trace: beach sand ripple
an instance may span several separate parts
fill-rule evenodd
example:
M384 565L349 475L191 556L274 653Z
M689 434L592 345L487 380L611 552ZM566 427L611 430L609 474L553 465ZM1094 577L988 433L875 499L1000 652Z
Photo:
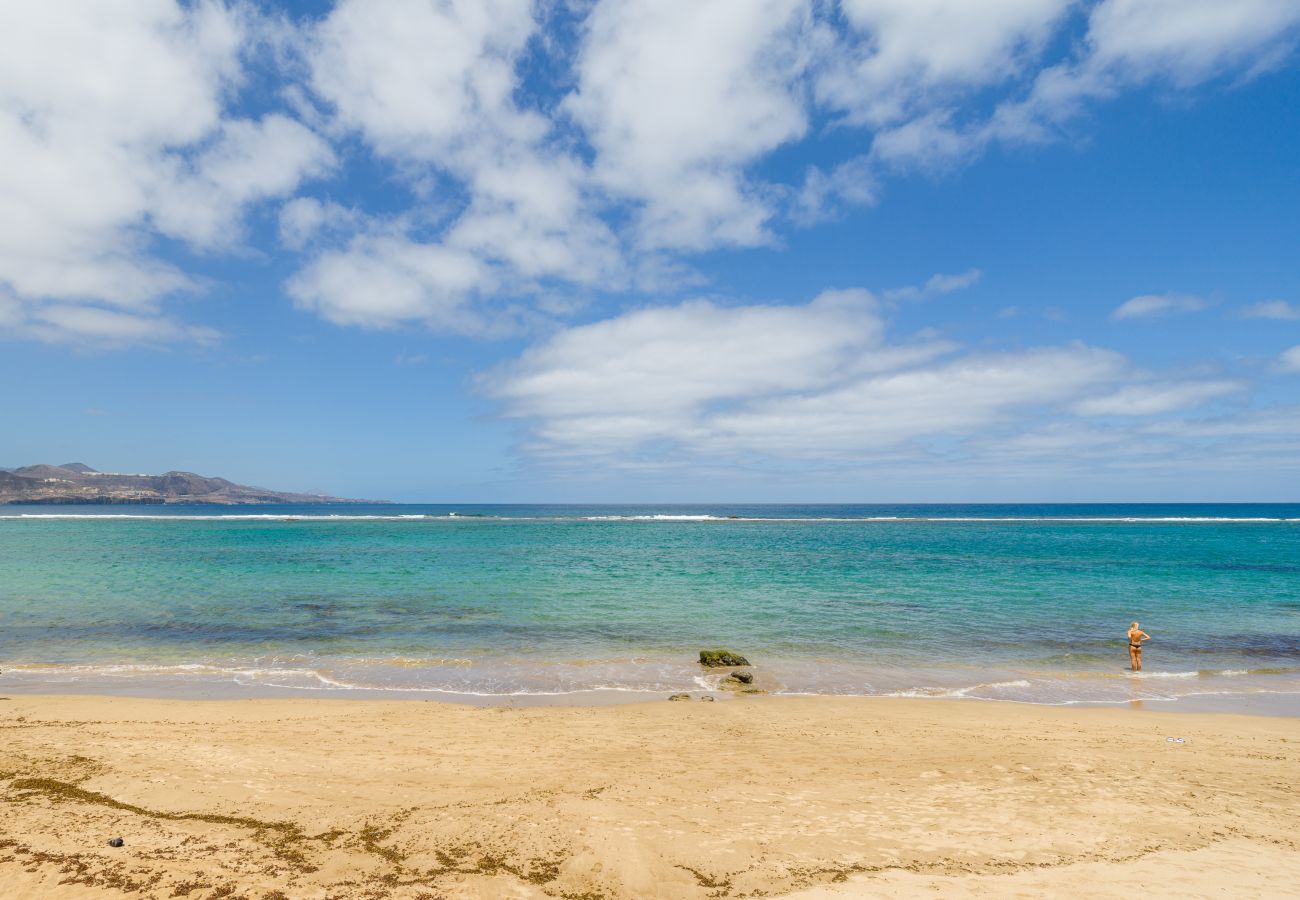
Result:
M14 697L0 700L0 883L8 897L375 898L543 897L568 898L793 896L800 898L1022 896L1110 897L1127 888L1153 897L1292 896L1300 877L1295 829L1300 719L1049 708L1007 704L858 698L758 698L712 703L650 703L605 707L475 708L438 703L271 700L191 702L104 697Z

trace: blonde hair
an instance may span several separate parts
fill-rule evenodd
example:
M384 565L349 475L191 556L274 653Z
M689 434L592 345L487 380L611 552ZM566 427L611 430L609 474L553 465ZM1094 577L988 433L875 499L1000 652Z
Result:
M1131 623L1131 628L1136 629L1139 627L1139 622L1135 621Z

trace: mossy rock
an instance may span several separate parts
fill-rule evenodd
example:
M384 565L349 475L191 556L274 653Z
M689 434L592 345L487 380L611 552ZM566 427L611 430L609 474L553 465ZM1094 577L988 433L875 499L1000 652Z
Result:
M699 655L699 663L708 668L744 666L750 665L747 659L740 655L728 650L720 649L700 650Z

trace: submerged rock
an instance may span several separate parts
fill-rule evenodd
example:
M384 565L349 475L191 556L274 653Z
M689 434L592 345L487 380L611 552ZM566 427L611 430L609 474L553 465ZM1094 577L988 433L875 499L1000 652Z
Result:
M705 695L699 698L700 701L711 702L715 702L715 698L713 696Z
M700 650L699 655L699 661L701 665L710 668L738 666L746 666L750 665L747 659L740 655L726 649L714 649L710 650Z
M689 700L691 699L690 694L686 693L679 693L668 696L670 697L666 698L670 701L678 701Z
M754 680L754 676L752 672L734 671L727 677L743 684L748 685L752 684Z

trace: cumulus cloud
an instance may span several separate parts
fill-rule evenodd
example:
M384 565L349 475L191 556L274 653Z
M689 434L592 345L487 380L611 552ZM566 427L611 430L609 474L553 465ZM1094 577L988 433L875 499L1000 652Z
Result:
M279 216L280 249L298 255L289 290L297 305L341 324L383 328L412 323L462 332L499 333L503 321L579 308L588 293L681 289L693 254L721 248L780 246L784 227L811 225L876 202L896 169L961 165L992 144L1050 140L1093 105L1147 84L1186 89L1225 76L1247 79L1279 63L1298 38L1300 4L1274 0L987 0L596 0L578 5L502 0L338 0L323 16L271 18L243 0L142 0L90 5L55 0L0 9L0 187L10 213L0 225L0 284L25 321L44 304L79 304L165 320L166 296L198 285L174 245L207 254L237 251L248 237L244 218L259 204L286 199ZM346 204L300 194L311 181L337 175ZM348 192L357 173L384 186L373 208ZM793 174L781 155L795 146L817 149L814 163ZM1290 315L1276 300L1263 315Z
M1208 304L1205 299L1192 295L1167 293L1159 295L1142 295L1134 297L1117 307L1111 314L1110 318L1115 321L1132 319L1153 318L1182 313L1194 312L1205 308Z
M1020 143L1053 139L1090 105L1155 80L1184 89L1228 72L1247 77L1295 40L1295 4L1249 0L1239 5L1200 0L998 0L977 4L937 0L668 0L598 0L581 8L576 47L547 39L549 7L520 0L421 2L414 0L344 0L306 40L313 92L333 110L338 126L361 135L374 152L391 161L418 197L405 239L474 258L481 280L450 299L441 284L430 285L425 306L406 305L412 320L437 321L428 303L481 306L502 295L553 294L556 287L647 290L686 255L717 248L775 244L785 221L808 226L875 202L894 169L947 167L970 161L993 142ZM818 123L828 121L848 135L850 152L809 166L793 184L775 183L757 174L776 151L822 136ZM347 312L335 320L395 324L391 305L367 315L368 293L352 297L310 275L295 279L297 297L307 307ZM307 266L312 272L382 264L383 257L333 247ZM524 59L541 52L563 86L556 95L538 94L521 73ZM434 228L418 206L438 208ZM332 296L305 297L311 283Z
M0 227L0 277L21 297L97 297L125 305L147 300L186 281L183 275L140 254L140 231L151 213L150 187L169 146L197 143L220 126L219 90L236 75L240 25L222 8L205 5L188 12L162 4L83 5L54 3L6 5L0 15L0 146L6 164L0 172L7 213Z
M1270 300L1253 304L1244 308L1241 313L1243 317L1285 321L1300 320L1300 306L1281 300Z
M1127 362L1118 354L1082 345L954 356L955 346L941 341L888 341L878 301L865 291L836 291L801 306L721 306L703 300L639 311L562 331L484 377L482 389L502 402L505 416L528 421L535 451L561 456L684 452L700 458L752 454L787 458L836 457L900 449L911 442L942 442L1009 422L1038 408L1055 408L1117 383L1127 372Z
M484 317L472 307L492 291L527 295L549 281L617 288L626 277L616 236L597 215L584 162L554 145L553 121L516 103L519 59L538 27L528 0L455 0L438 4L401 0L343 0L305 39L313 91L334 111L336 126L360 134L376 153L393 162L417 195L433 194L436 214L438 194L463 192L467 200L431 239L415 233L429 230L430 216L422 209L383 226L400 233L377 238L361 233L344 249L324 249L290 284L298 304L341 324L387 326L409 321L460 331L477 330ZM282 221L282 235L299 244L325 220L326 209L297 204Z
M547 126L543 118L517 110L511 96L516 83L515 62L536 26L528 0L450 0L436 4L417 0L341 1L308 37L312 87L336 109L342 124L362 131L383 155L439 161L460 151L474 149L479 142L513 138L526 142L540 136Z
M827 293L805 307L757 306L724 308L706 300L640 310L612 319L562 331L484 379L486 391L505 402L508 415L544 419L543 438L557 444L581 444L582 435L599 435L620 445L686 432L707 405L783 389L810 389L835 378L840 370L859 361L880 344L883 327L874 298L862 291Z
M345 250L323 254L291 279L287 289L300 308L311 310L335 324L382 327L413 321L421 322L436 330L473 334L486 329L482 316L469 302L470 293L490 286L491 272L473 255L440 245L415 242L400 235L378 236L363 235L353 240Z
M1078 61L1049 68L1039 74L1029 98L1024 103L1005 105L999 125L1014 137L1021 128L1031 132L1075 114L1084 101L1111 97L1129 87L1160 79L1176 87L1187 88L1234 70L1251 74L1263 70L1265 63L1294 43L1300 18L1300 5L1274 0L1244 0L1229 5L1211 0L1105 0L1091 9L1084 53Z
M223 122L214 140L191 161L174 161L169 180L161 181L151 218L162 233L182 239L199 248L229 247L241 238L237 227L244 207L252 202L293 192L304 179L324 175L334 164L334 152L327 143L305 126L282 115L270 114L259 120L235 120Z
M193 333L159 313L158 303L167 293L195 286L190 276L152 251L158 236L180 239L202 249L230 243L248 204L292 191L302 179L325 170L333 156L328 146L302 126L277 114L251 120L230 115L226 103L242 79L241 54L254 39L255 15L214 1L183 5L165 0L99 4L52 0L41 4L7 4L0 11L0 189L7 213L0 225L0 286L9 292L16 332L46 339L129 341L186 337Z
M805 0L601 0L589 16L576 68L578 88L566 101L565 108L585 130L596 154L594 175L603 188L637 203L636 236L644 246L697 250L719 245L751 245L767 241L766 223L774 210L762 191L744 178L744 168L771 150L802 136L807 128L807 113L798 82L806 61L805 35L812 6Z
M956 164L971 159L995 142L1014 144L1043 142L1061 137L1063 126L1080 116L1094 103L1113 98L1124 91L1156 82L1184 90L1229 73L1248 78L1272 67L1295 45L1300 18L1300 5L1288 0L1245 0L1239 3L1222 3L1217 0L1103 0L1088 7L1086 33L1068 59L1036 70L1023 97L1012 93L1000 100L991 116L959 115L961 106L949 100L914 106L914 112L877 132L872 153L884 163L895 166L931 168ZM995 55L990 72L1022 71L1015 63L1026 58L1023 49L1019 56L1005 51ZM1008 3L1011 12L1023 14L1024 18L1007 17L1011 28L1018 20L1033 28L1032 3Z
M1295 37L1287 31L1300 23L1300 6L1288 0L1238 0L1227 4L1211 0L1109 0L1098 5L1090 16L1088 42L1093 51L1086 64L1093 70L1118 70L1134 78L1149 78L1160 74L1179 84L1194 84L1218 74L1222 67L1239 63Z
M852 32L839 53L817 78L817 93L824 102L844 111L852 121L879 126L906 120L986 86L1005 81L1035 62L1057 23L1073 4L1072 0L989 0L977 4L935 0L843 0L841 7Z
M305 196L295 198L283 204L278 215L278 232L280 243L292 250L300 251L320 240L359 230L366 224L366 217L356 210L331 201Z
M1114 381L1125 369L1123 357L1108 351L1076 345L1005 353L977 354L938 365L873 376L819 393L766 398L745 409L720 415L715 425L721 444L738 450L753 449L778 455L845 455L903 444L918 439L957 439L1007 422L1036 408L1053 407L1084 392Z
M952 343L890 337L885 305L865 291L836 291L799 306L727 305L701 300L640 310L560 331L480 377L479 388L499 403L503 416L520 424L525 454L534 464L584 472L623 470L685 478L707 471L710 485L730 478L768 478L794 471L844 484L871 483L888 495L890 483L925 484L942 493L979 483L984 494L1046 486L1086 473L1091 488L1156 490L1157 484L1213 474L1231 479L1246 473L1300 470L1300 407L1250 407L1244 383L1229 379L1163 378L1137 370L1119 353L1078 343L997 351L968 351ZM1287 352L1300 372L1300 346ZM1213 405L1233 397L1228 411Z

